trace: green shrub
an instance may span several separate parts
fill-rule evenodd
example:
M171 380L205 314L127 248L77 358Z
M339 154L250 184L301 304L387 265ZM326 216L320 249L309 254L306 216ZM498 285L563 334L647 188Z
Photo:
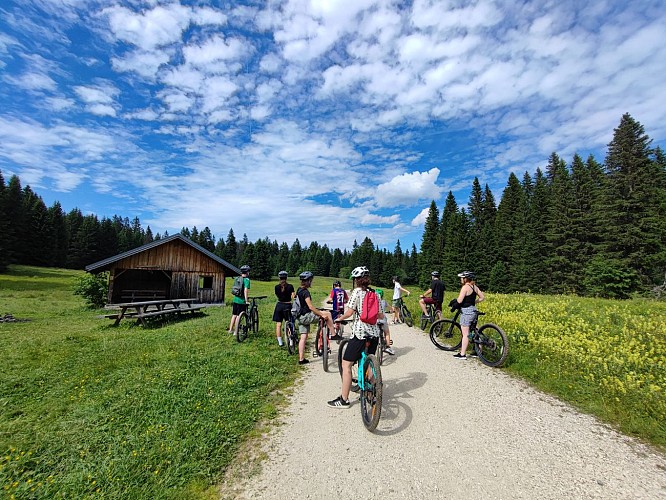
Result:
M583 293L588 296L615 299L627 299L631 297L631 293L635 288L636 282L638 278L634 271L625 267L622 263L614 259L609 259L599 256L593 258L589 263L585 270L583 281L584 288Z
M74 294L82 296L86 301L87 305L92 308L96 308L103 307L106 303L108 284L108 273L100 273L96 275L88 274L80 278L75 288Z

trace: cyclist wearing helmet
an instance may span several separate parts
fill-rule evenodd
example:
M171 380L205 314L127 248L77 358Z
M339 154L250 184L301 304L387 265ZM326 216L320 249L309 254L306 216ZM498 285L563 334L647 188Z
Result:
M291 309L291 303L295 294L295 291L293 285L287 282L288 273L285 271L278 272L279 282L275 287L275 294L278 300L273 315L273 321L276 322L276 334L278 345L282 348L283 342L281 332L282 321L290 321Z
M309 271L305 271L299 275L301 284L296 294L302 307L298 316L300 337L299 346L299 364L305 364L310 362L304 358L307 338L309 331L310 325L319 321L319 318L324 318L330 331L334 331L334 325L329 311L322 311L313 306L309 289L311 286L314 275Z
M394 290L392 300L392 304L393 320L392 324L396 324L401 323L399 319L400 315L399 306L402 293L406 293L409 297L410 292L402 287L399 281L399 276L393 276L392 280L394 284Z
M367 352L373 355L376 351L380 336L379 325L362 322L360 318L365 295L372 290L370 286L370 274L366 266L354 268L351 275L355 282L355 287L351 294L345 313L337 318L338 321L347 319L354 315L354 320L352 326L352 336L345 351L342 362L342 379L341 394L336 399L328 401L328 405L334 408L346 408L350 406L349 397L352 381L351 366L360 359L365 347L366 339L370 339L370 344ZM384 315L380 307L378 320L384 319Z
M477 310L475 304L484 300L485 296L475 283L476 278L474 273L469 271L465 271L457 275L460 279L462 286L458 297L450 302L452 309L461 308L461 314L459 319L462 335L461 351L453 356L453 358L466 360L466 352L469 342L468 336L471 325L477 316Z
M343 289L340 281L336 280L333 284L333 288L326 303L332 304L332 310L331 314L333 321L344 312L344 306L348 301L348 297L347 292ZM339 324L335 324L336 329L335 334L332 338L332 340L340 340L341 336L339 334Z
M423 316L428 316L426 304L435 304L435 309L441 313L442 309L442 304L444 297L444 285L440 278L440 273L437 271L432 271L431 275L432 281L429 289L422 294L419 301ZM434 321L434 319L429 317L430 321Z
M249 276L250 266L244 265L240 268L244 285L243 292L244 296L240 297L234 296L232 302L232 315L229 329L229 333L235 334L235 325L240 313L247 310L247 306L249 302L248 297L248 292L250 288L250 281Z

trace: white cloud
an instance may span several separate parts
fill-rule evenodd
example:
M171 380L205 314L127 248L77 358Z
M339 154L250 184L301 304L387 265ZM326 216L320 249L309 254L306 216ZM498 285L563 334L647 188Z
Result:
M441 171L437 168L433 168L425 172L418 172L406 173L392 178L389 182L378 185L376 189L375 202L379 207L394 207L402 205L415 205L419 200L430 199L439 199L441 193L441 189L437 184L437 180Z
M111 59L113 70L120 72L135 72L141 76L148 79L154 79L160 68L168 63L171 57L171 50L154 50L148 51L142 50L138 50L127 53L124 57L114 57Z
M430 207L428 206L421 210L417 216L412 219L411 224L412 226L416 226L418 227L424 225L428 215Z

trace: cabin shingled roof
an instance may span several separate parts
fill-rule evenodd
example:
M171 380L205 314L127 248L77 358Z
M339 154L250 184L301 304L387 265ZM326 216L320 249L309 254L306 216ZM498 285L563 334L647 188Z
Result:
M175 240L180 240L219 263L237 275L241 274L240 269L211 252L202 247L179 233L151 242L139 247L111 257L102 260L86 266L85 271L90 272L103 269L113 263L128 257L141 253L145 251Z

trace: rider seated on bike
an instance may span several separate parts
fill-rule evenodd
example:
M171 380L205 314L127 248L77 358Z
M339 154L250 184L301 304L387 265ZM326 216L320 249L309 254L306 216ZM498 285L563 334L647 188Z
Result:
M344 314L344 309L345 303L347 303L349 299L346 291L343 289L340 281L336 280L333 284L333 288L326 303L332 304L332 310L331 314L333 321L340 315ZM341 340L341 337L339 333L339 324L335 324L335 334L330 338L333 340Z
M338 317L336 321L343 321L354 315L351 331L352 336L343 355L342 366L342 379L341 394L336 399L328 401L328 405L334 408L346 408L350 406L349 398L352 382L352 376L351 371L352 365L360 359L365 348L366 342L369 338L368 354L374 354L377 348L380 333L378 324L371 324L361 321L361 315L365 295L370 291L370 271L364 266L353 269L351 277L355 280L355 287L352 292L344 314ZM384 315L380 308L378 319L383 319Z
M386 315L386 311L388 307L387 303L384 299L384 294L382 289L376 289L376 292L379 297L380 309L381 312L384 313L384 318L377 322L383 330L386 342L386 346L384 347L384 351L390 355L395 355L395 351L391 347L392 343L391 336L388 323L388 318Z
M428 317L430 321L434 321L434 318L430 318L425 304L434 304L436 311L441 313L442 309L442 304L444 297L444 285L440 278L440 273L436 270L431 272L432 281L429 289L420 296L419 304L422 310L423 316Z
M299 344L299 364L305 364L310 362L304 358L307 338L311 324L318 323L319 318L324 318L328 326L329 331L333 331L334 325L329 311L322 311L318 309L312 304L310 292L308 290L311 286L314 275L309 271L304 271L299 276L301 284L296 293L302 306L298 315L300 339Z
M466 352L469 342L468 334L469 336L470 326L477 320L477 310L475 304L484 300L485 296L475 283L476 278L474 273L469 271L465 271L458 274L462 285L460 292L457 298L452 300L449 305L454 309L461 308L461 314L459 319L462 335L462 342L460 352L454 355L454 358L463 360L467 359Z
M235 325L241 312L247 311L249 300L248 295L251 284L249 277L250 265L244 265L240 268L243 281L243 297L234 296L232 302L232 314L228 332L235 335Z

